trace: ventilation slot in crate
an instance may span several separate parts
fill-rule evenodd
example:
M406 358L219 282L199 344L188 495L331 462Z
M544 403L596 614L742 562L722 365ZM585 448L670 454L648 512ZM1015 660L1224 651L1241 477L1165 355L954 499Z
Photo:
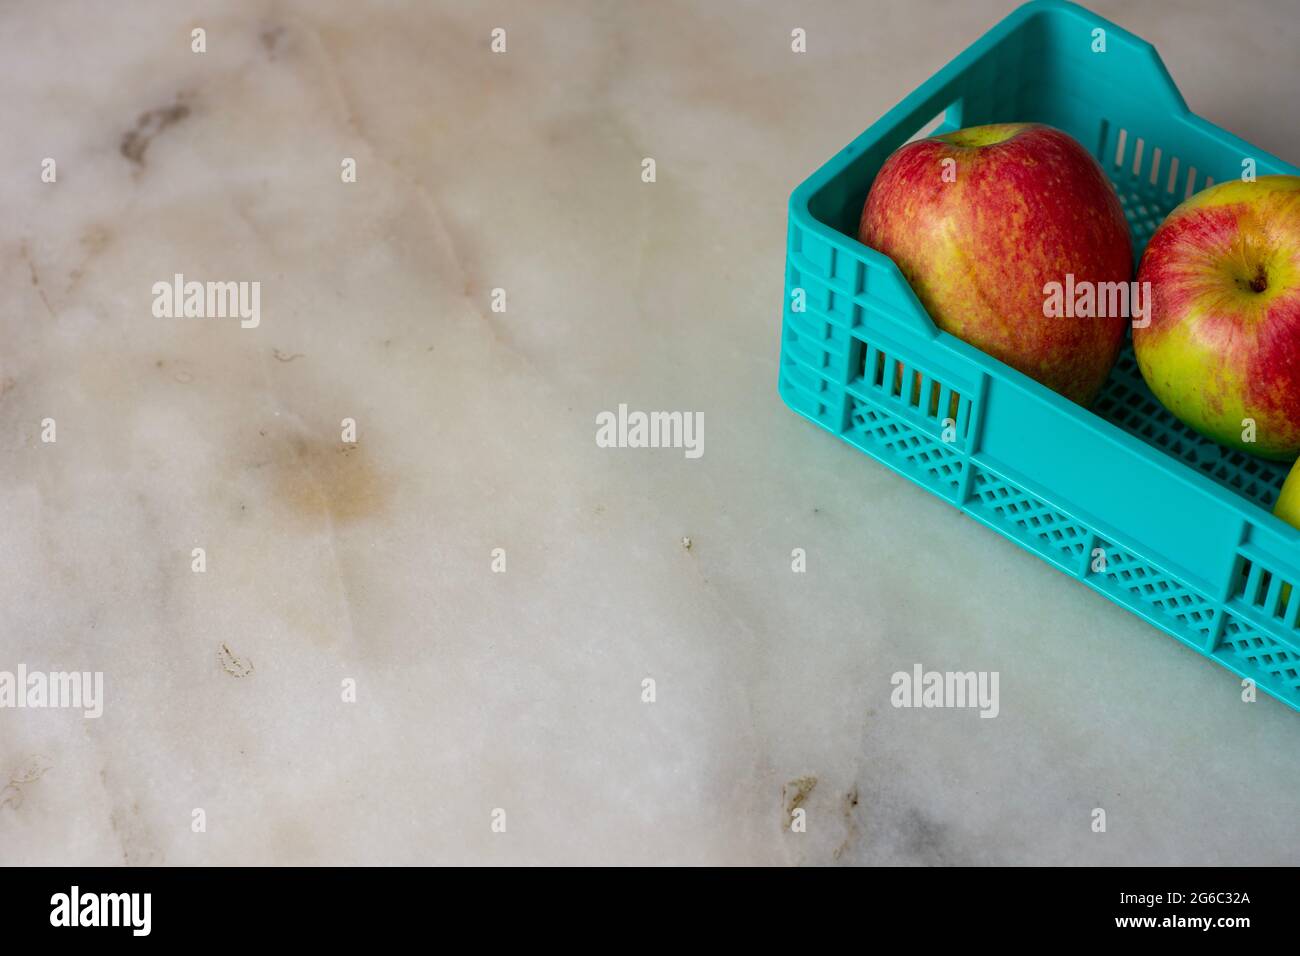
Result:
M868 342L862 341L854 356L854 366L850 371L850 384L864 391L872 392L882 400L882 404L891 405L910 415L932 420L942 427L951 427L953 441L959 442L966 437L969 424L969 404L962 395L938 379L912 367Z
M948 498L952 498L959 488L965 463L963 455L950 445L932 438L887 410L875 407L872 403L852 399L848 433L845 437L891 463L897 469Z
M1097 157L1117 190L1134 242L1135 254L1139 254L1156 229L1172 209L1199 190L1213 185L1214 179L1202 176L1195 167L1185 167L1180 175L1181 160L1124 128L1117 129L1112 143L1110 139L1111 125L1102 120Z
M1089 570L1092 576L1102 578L1113 588L1144 604L1162 610L1186 638L1200 647L1204 647L1210 639L1215 623L1215 607L1209 600L1184 585L1174 576L1161 571L1130 552L1098 538L1095 546L1103 550L1105 560L1102 570L1093 570L1097 565L1090 561Z
M1283 622L1289 628L1297 627L1297 615L1300 611L1300 597L1293 586L1294 582L1283 579L1260 563L1242 555L1239 560L1231 597L1238 599L1247 605L1258 610L1266 616Z
M1074 572L1091 539L1090 530L1023 489L981 469L973 472L970 496L966 504L968 510L982 514L984 518L1070 571Z
M1236 665L1248 673L1253 670L1261 672L1265 678L1279 683L1292 692L1300 691L1300 655L1286 648L1272 638L1259 632L1248 623L1229 613L1225 619L1224 633L1220 646L1214 656Z

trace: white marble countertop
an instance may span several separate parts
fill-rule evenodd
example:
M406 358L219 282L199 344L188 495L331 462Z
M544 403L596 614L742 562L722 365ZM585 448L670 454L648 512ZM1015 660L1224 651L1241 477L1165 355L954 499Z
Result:
M103 672L103 716L58 709L0 709L0 864L394 863L1299 863L1300 716L1269 698L1243 705L1236 678L788 411L776 395L786 198L795 184L1008 11L1012 2L415 2L86 3L11 4L1 13L3 254L0 265L0 670ZM1292 2L1091 2L1093 7L1155 43L1194 110L1286 159L1300 158L1294 79L1300 33ZM1000 715L890 707L891 673L924 667L1001 673ZM597 448L594 416L619 406L703 412L706 452ZM189 279L260 282L260 322L154 317L154 282ZM793 27L807 30L808 53L789 52ZM791 549L806 549L807 573L791 573ZM342 419L357 422L357 443L340 443ZM493 28L506 28L506 53L489 50ZM641 182L642 158L656 159L657 182ZM806 833L789 831L793 808L806 810ZM191 52L193 28L206 30L206 53Z

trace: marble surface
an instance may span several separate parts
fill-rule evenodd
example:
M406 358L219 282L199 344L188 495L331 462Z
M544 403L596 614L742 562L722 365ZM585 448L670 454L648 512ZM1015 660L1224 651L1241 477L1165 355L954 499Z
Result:
M1234 677L797 417L776 396L786 196L797 182L1009 10L1011 2L253 2L7 4L0 12L4 116L0 187L0 669L103 671L103 717L65 710L0 709L0 864L648 863L653 864L1300 863L1300 716L1268 698L1243 705ZM1292 2L1092 3L1157 45L1193 109L1285 158L1300 158L1293 66L1300 34ZM1000 672L1000 715L890 707L890 674L913 667ZM703 412L705 452L596 447L594 416L619 406ZM261 282L261 320L155 318L151 286L174 276ZM808 53L789 52L792 28L807 30ZM807 573L791 573L791 549L806 549ZM342 419L357 421L357 443L340 443ZM488 49L493 28L507 29L505 54ZM191 52L192 28L206 29L207 53ZM656 159L657 182L641 182L642 158ZM1107 833L1091 831L1093 808L1107 810ZM56 159L57 182L41 182L43 158ZM790 832L791 810L805 810L807 832ZM356 159L357 182L342 183L343 158ZM43 419L57 421L57 442L41 442ZM194 547L206 549L207 572L191 571Z

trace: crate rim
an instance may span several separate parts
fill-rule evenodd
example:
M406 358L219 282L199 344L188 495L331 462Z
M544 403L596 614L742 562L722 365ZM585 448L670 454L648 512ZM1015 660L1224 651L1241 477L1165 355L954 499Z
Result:
M968 66L995 46L1007 32L1035 17L1050 12L1063 13L1106 30L1108 42L1120 41L1147 57L1161 79L1162 92L1176 121L1198 128L1240 149L1242 155L1257 157L1300 176L1299 168L1191 112L1154 46L1098 14L1068 0L1029 0L1003 18L800 183L789 196L788 212L799 228L812 233L830 246L849 249L853 255L894 274L914 304L914 315L930 328L909 327L913 333L937 339L936 343L975 364L982 374L998 376L1037 399L1099 431L1104 438L1151 463L1167 467L1171 476L1233 508L1246 523L1256 523L1300 550L1300 530L1226 488L1181 460L1144 442L1089 409L1072 402L1028 376L938 327L894 262L883 254L816 218L809 208L812 196L843 171L868 144L905 132L907 136L932 116L932 108L943 108L941 92Z

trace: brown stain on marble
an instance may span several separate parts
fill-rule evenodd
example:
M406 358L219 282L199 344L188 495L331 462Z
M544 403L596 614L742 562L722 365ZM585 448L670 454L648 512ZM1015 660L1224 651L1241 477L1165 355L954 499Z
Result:
M782 788L782 801L784 812L783 828L788 830L793 822L795 811L802 807L808 797L817 786L818 778L812 774L792 780Z
M31 284L35 289L48 314L52 318L56 316L52 307L29 247L28 242L24 239L20 244L20 257L27 265Z
M38 781L52 768L53 764L43 755L37 754L30 757L25 763L10 773L7 784L0 788L0 808L9 808L15 810L22 806L24 798L24 788Z
M276 60L283 47L287 37L287 30L282 24L274 23L268 23L259 31L259 41L268 59Z
M79 239L79 243L88 255L95 255L105 250L111 243L113 239L113 233L110 227L101 223L95 223L84 229Z
M860 794L858 786L855 784L844 797L842 811L845 824L846 835L833 854L833 859L838 861L844 853L852 847L860 836L860 828L858 818L858 809L860 802Z
M153 139L161 133L190 115L190 107L180 101L170 106L154 109L141 114L138 118L134 127L122 135L119 150L123 156L137 166L143 166L145 154Z
M295 434L281 437L268 433L262 436L268 454L257 467L264 475L276 504L297 518L312 523L350 524L381 514L386 510L390 493L389 483L372 459L368 445L360 441L353 443L312 435Z
M129 782L124 786L117 784L110 774L108 768L103 767L99 775L102 786L109 795L113 805L109 817L109 825L114 838L118 841L123 865L133 866L161 864L165 859L165 854L142 815L139 802L130 790Z
M68 284L64 294L70 294L84 277L91 261L105 251L113 242L114 235L109 226L96 222L83 231L78 242L83 251L82 262L68 272Z
M255 669L251 660L239 657L225 642L219 646L217 657L224 672L236 678L241 678L251 675Z

